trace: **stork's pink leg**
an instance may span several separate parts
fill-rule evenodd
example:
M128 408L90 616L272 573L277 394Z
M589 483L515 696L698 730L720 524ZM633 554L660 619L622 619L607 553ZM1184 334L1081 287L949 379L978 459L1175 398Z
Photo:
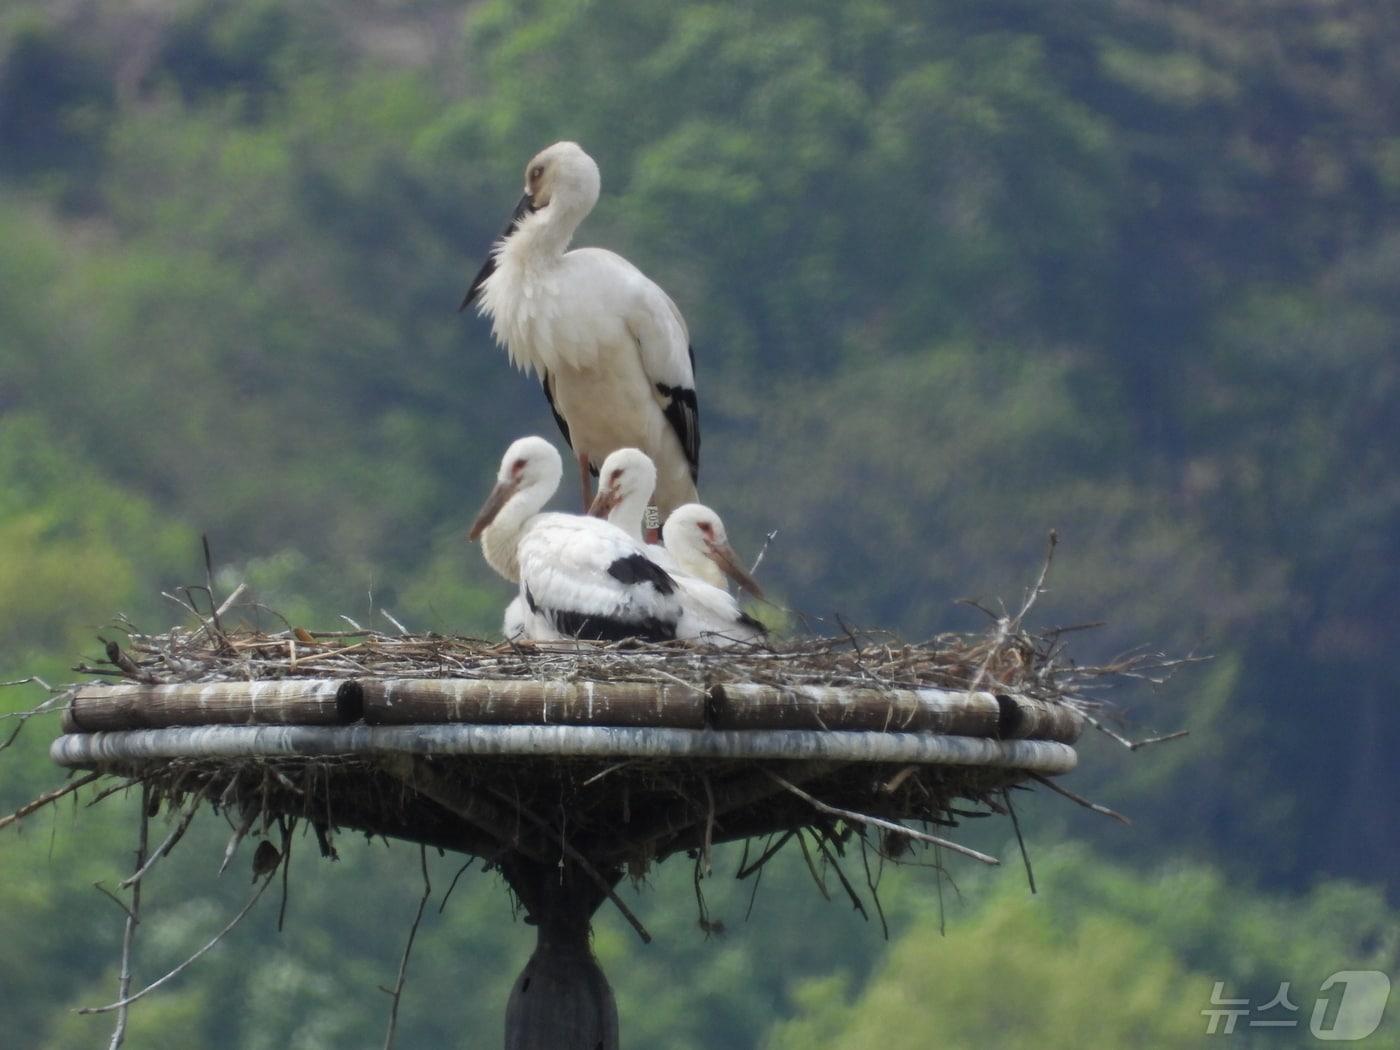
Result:
M589 466L589 457L585 454L579 454L577 458L580 474L584 513L587 514L592 502L592 478Z

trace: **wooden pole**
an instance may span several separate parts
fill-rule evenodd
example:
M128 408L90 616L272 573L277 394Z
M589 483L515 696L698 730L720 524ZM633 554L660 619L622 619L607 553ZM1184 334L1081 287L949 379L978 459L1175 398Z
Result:
M226 682L158 685L140 684L89 686L78 689L63 715L63 731L70 733L209 725L345 725L362 717L361 691L357 682L339 679L285 679L255 682Z
M701 728L705 723L706 692L701 688L667 683L456 679L399 679L362 680L365 720L372 724L557 724Z
M504 1050L619 1050L618 1012L610 986L591 949L591 916L607 894L573 862L539 864L516 854L501 862L501 870L528 912L528 921L537 927L537 946L515 983L506 1006ZM612 886L621 878L621 867L607 872Z
M677 682L586 682L562 680L369 678L360 680L308 679L180 685L131 684L80 688L64 715L64 730L69 733L208 725L343 725L359 720L382 726L452 724L558 726L565 725L679 729L818 730L921 732L993 739L1035 739L1074 743L1082 731L1084 719L1070 707L1013 694L931 688L887 689L810 685L785 687L750 683L720 684L706 689Z
M312 726L223 726L64 734L50 745L50 758L60 765L78 768L170 758L236 758L313 757L401 752L431 755L526 756L550 759L558 757L753 760L815 760L995 767L1058 774L1074 769L1078 758L1072 746L1053 741L988 739L935 734L785 730L734 731L592 726L445 725L320 727Z

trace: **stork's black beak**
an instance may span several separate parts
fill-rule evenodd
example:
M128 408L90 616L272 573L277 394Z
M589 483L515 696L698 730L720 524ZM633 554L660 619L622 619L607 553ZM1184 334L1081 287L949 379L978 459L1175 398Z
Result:
M459 308L459 312L465 309L478 295L483 284L495 272L498 246L510 236L521 219L536 210L531 195L527 192L519 200L509 221L498 238L494 241L487 259L473 280Z

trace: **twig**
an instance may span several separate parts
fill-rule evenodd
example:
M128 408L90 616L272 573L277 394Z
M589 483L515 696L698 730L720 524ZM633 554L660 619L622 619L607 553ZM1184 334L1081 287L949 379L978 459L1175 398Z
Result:
M993 866L1000 864L999 859L957 843L918 831L899 823L829 805L815 798L770 770L765 770L768 776L785 788L820 811L854 822L880 827L903 836L943 847Z
M599 780L612 773L633 764L634 759L626 759L626 760L612 764L582 782L581 787L587 787Z
M1054 780L1036 772L1029 772L1031 777L1045 786L1087 809L1116 820L1126 826L1132 826L1132 820L1123 814L1103 805L1094 802L1058 784Z
M289 895L289 872L294 830L297 818L293 817L289 819L282 814L278 814L277 820L281 836L281 895L278 914L277 929L279 933L283 930Z
M1155 744L1167 742L1189 736L1189 730L1182 730L1167 734L1136 741L1130 739L1114 731L1089 714L1081 708L1078 713L1095 728L1109 737L1130 751L1135 751L1141 748Z
M704 871L707 876L712 873L711 855L715 820L715 798L708 775L702 773L701 778L707 801L707 812L701 857L703 861Z
M132 898L124 928L119 979L118 1000L125 1000L129 992L132 978L131 961L135 930L140 921L141 889L140 878L147 868L146 854L148 843L150 786L143 783L140 826L136 856L136 871L129 881L132 886ZM124 1042L128 1017L128 1005L118 1007L116 1022L108 1050L118 1050Z
M796 836L804 860L819 892L825 900L830 901L830 896L823 880L816 868L806 843L802 829L798 829Z
M442 914L460 878L475 862L479 858L472 856L460 867L454 876L451 883L440 904L439 910L439 914Z
M258 811L250 806L245 814L243 821L235 830L225 848L223 860L219 869L219 874L223 873L227 868L238 846L250 830L258 815Z
M758 859L746 867L742 867L736 874L736 880L742 880L757 871L761 871L766 862L780 850L795 834L795 829L790 829L778 838L777 842L768 846Z
M757 870L757 874L752 885L749 899L744 918L746 924L751 916L756 899L757 892L761 882L763 868L760 866ZM741 861L741 871L744 866ZM747 849L747 839L745 843Z
M400 964L397 979L393 990L381 989L391 995L392 1001L388 1027L384 1044L384 1050L392 1050L396 1031L398 1013L403 989L405 984L410 955L425 908L431 894L431 887L426 858L426 846L420 843L420 863L423 880L423 893L420 899L414 921L410 929Z
M855 910L868 922L868 915L858 895L846 876L834 854L824 841L819 837L817 841L817 846L824 859L836 873L839 881L846 892Z
M0 752L10 747L18 737L30 718L51 712L67 700L72 693L72 689L62 690L60 695L52 696L28 711L6 713L0 716L0 720L15 718L19 721L6 739L0 743ZM36 675L25 679L0 683L0 688L29 684L38 684L50 692L54 692L53 688Z
M888 942L889 936L888 924L878 894L878 881L873 875L870 867L868 855L868 845L864 827L860 831L861 855L868 889L871 895L881 925L883 938Z
M1013 628L1018 628L1035 603L1040 594L1044 592L1045 583L1052 564L1054 555L1058 542L1058 536L1056 530L1052 529L1049 533L1045 557L1039 575L1035 584L1028 593L1020 610L1012 621Z
M114 903L125 914L129 916L132 914L130 907L114 894L99 882L93 883L93 888L102 894Z
M201 537L206 573L206 589L210 600L212 620L215 628L221 637L224 633L220 619L220 614L215 597L211 549L207 534L202 532Z
M765 540L760 550L749 571L751 576L755 574L763 561L769 546L779 532L776 528L767 533Z
M169 835L149 856L144 865L119 884L119 889L125 889L139 883L149 869L179 841L196 815L199 806L212 781L206 781L201 787L186 812ZM147 794L147 786L143 784L143 813L145 809L145 801Z
M105 775L101 772L92 772L60 788L44 793L20 807L12 813L0 819L0 829L22 820L44 806L76 791Z
M78 1008L75 1012L79 1014L99 1014L121 1009L137 1001L175 977L186 969L211 949L239 923L252 908L271 883L271 873L262 880L261 885L244 906L224 928L212 939L187 959L165 975L136 993L116 1002L97 1007L88 1007Z
M1004 786L1002 792L1003 798L1015 832L1025 868L1031 893L1035 894L1037 890L1031 863L1022 834L1017 816L1008 791Z

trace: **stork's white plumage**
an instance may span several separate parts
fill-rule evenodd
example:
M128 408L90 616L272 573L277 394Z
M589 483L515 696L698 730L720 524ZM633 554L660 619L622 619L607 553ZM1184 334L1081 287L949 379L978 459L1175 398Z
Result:
M623 531L601 519L540 511L557 488L563 469L558 452L543 438L527 437L512 443L502 460L496 484L471 529L471 539L481 538L488 563L505 577L519 579L519 605L507 610L506 629L516 627L524 637L535 640L640 638L655 641L675 638L682 611L675 580L648 559L643 549Z
M659 472L654 499L663 519L678 505L696 498L700 438L693 355L684 318L664 291L619 254L596 248L567 249L572 235L597 202L601 181L596 163L574 142L558 142L538 154L526 168L525 192L503 234L469 288L462 307L478 299L480 312L491 319L495 339L506 347L512 363L539 376L553 412L579 463L586 508L592 481L606 455L622 447L637 447L651 456Z
M623 448L610 453L600 469L598 493L589 509L590 516L603 518L624 531L637 543L642 544L649 558L673 575L682 569L673 556L661 544L647 543L644 534L644 514L655 488L657 473L654 463L646 454L635 448Z
M530 637L532 633L528 608L522 596L517 594L507 606L504 612L502 626L503 637L508 640L518 640Z
M743 567L739 557L728 541L726 529L718 514L710 508L697 503L690 503L676 509L663 527L662 536L664 546L681 573L699 578L719 588L727 587L727 578L757 597L763 598L763 590Z
M714 644L759 641L767 634L762 625L743 611L724 586L725 573L756 594L762 593L729 544L718 515L700 504L687 504L673 513L666 526L689 565L702 571L712 567L719 576L719 584L708 582L699 571L689 571L673 551L659 545L643 545L648 557L668 572L677 584L683 612L675 631L678 638L702 640ZM601 469L599 491L589 513L602 516L640 544L643 514L657 472L646 454L631 448L618 450L608 456ZM683 521L672 527L683 510L687 512Z

